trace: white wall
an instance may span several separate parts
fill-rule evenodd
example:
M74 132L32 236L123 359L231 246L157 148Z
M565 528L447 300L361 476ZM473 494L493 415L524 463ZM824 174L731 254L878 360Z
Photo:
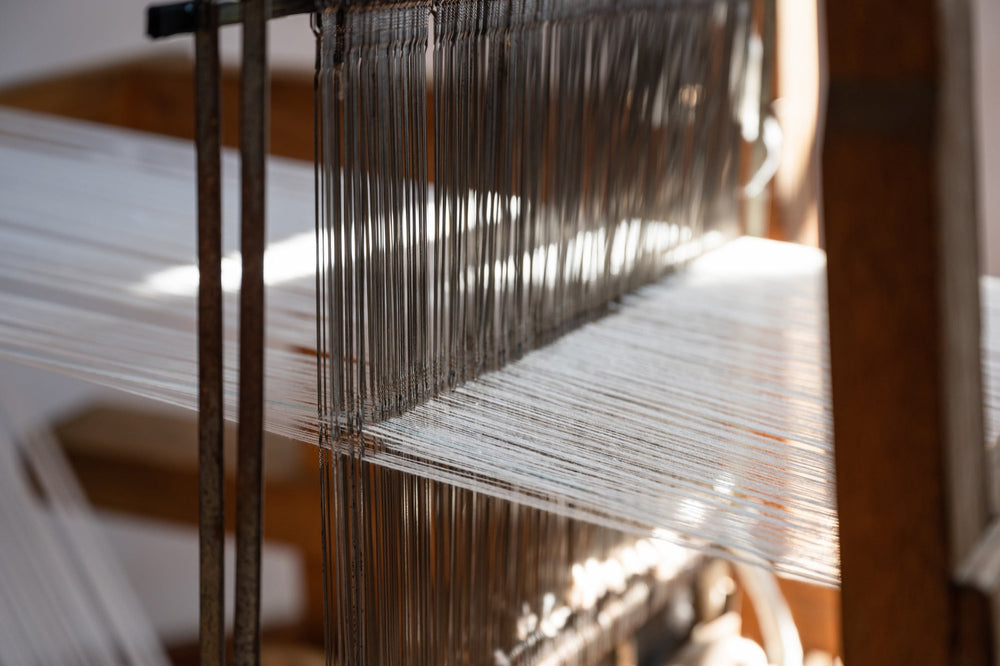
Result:
M154 42L145 37L145 9L148 3L143 0L0 0L0 87L56 73L117 61L166 53L192 53L193 39L181 36ZM269 22L270 50L272 62L276 67L312 69L315 55L315 40L310 30L308 17L303 15ZM222 49L224 62L238 62L240 31L237 26L222 30Z

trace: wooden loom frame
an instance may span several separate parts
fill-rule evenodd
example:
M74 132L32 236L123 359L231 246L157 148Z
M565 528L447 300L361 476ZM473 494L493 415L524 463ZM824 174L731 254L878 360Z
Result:
M826 3L829 99L823 161L823 184L835 441L842 576L843 641L846 664L996 664L995 585L984 591L963 582L958 572L978 549L992 520L982 412L979 277L970 8L969 0L915 0L911 2L832 0Z
M981 408L977 229L972 104L969 0L829 0L826 7L830 85L823 163L823 186L842 570L844 654L848 664L994 664L1000 652L994 619L999 602L995 585L971 585L957 573L982 546L983 535L992 523ZM221 340L221 288L219 284L218 25L245 21L241 141L244 163L244 287L250 287L241 314L241 382L238 534L236 663L259 662L260 406L262 348L255 341L263 329L262 240L267 117L266 18L315 11L310 0L253 0L219 5L203 0L165 8L157 36L195 31L200 257L202 274L199 311L202 664L224 664L224 626L222 621Z

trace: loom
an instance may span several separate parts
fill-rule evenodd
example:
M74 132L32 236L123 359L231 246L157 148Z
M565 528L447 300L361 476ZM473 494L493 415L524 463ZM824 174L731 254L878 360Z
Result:
M578 155L563 153L558 120L549 135L524 130L524 143L503 155L503 138L516 135L493 107L472 104L469 90L443 88L448 70L458 71L469 62L489 63L476 81L502 99L503 85L525 85L532 63L497 60L496 51L527 37L517 31L480 48L468 33L510 26L511 14L490 13L506 3L363 4L315 8L310 2L214 4L208 2L154 9L150 14L151 33L196 32L198 108L199 393L202 528L202 663L222 663L224 639L221 619L221 438L224 376L217 31L219 24L242 22L245 30L241 127L242 209L240 316L237 610L235 652L238 664L258 660L261 441L264 421L265 156L266 155L267 79L264 28L268 17L317 12L314 23L324 40L318 53L317 145L336 169L317 169L320 328L316 343L321 372L316 406L321 418L286 411L284 426L298 436L311 428L324 445L322 478L332 502L327 508L324 537L340 569L327 579L332 629L329 649L339 663L391 663L407 657L427 663L533 663L533 659L603 658L629 632L650 617L632 612L629 597L638 588L618 585L601 623L586 625L587 613L553 624L559 604L540 612L527 607L521 616L492 617L488 601L504 594L497 579L487 576L458 616L424 624L416 620L425 609L396 594L417 583L403 579L423 569L431 580L444 581L452 574L424 561L427 551L395 553L400 559L414 558L394 574L393 551L384 547L400 533L432 543L431 552L454 543L448 524L467 531L461 538L487 543L523 526L521 544L539 560L566 557L565 548L579 548L592 556L617 554L623 543L617 531L626 522L633 533L672 523L683 531L682 517L671 510L677 505L645 506L628 515L636 499L649 493L626 493L616 499L614 477L604 490L610 497L603 517L587 503L587 493L573 495L576 486L546 487L549 494L532 494L541 482L523 473L531 468L532 441L514 448L518 456L502 462L524 421L476 412L477 405L489 404L493 369L532 367L531 376L552 382L524 395L533 433L556 432L567 404L553 399L550 412L540 407L563 390L576 400L587 400L577 389L598 379L612 381L618 368L578 367L587 354L617 342L644 352L625 375L655 384L641 369L663 363L678 373L690 365L642 344L671 320L648 322L641 308L665 308L686 318L712 317L739 297L746 272L725 280L727 260L768 255L765 246L719 249L722 268L700 269L698 261L663 284L626 296L704 250L687 242L713 240L705 221L721 222L719 237L732 235L728 217L738 184L733 171L726 171L726 135L734 131L721 109L700 97L708 88L694 85L673 91L671 113L702 109L699 141L717 140L716 150L674 162L639 161L640 171L628 171L626 154L655 155L684 137L659 136L637 116L624 153L612 142L590 146L584 138ZM910 218L882 209L886 230L866 229L872 242L862 241L840 205L871 185L849 176L838 147L882 129L875 108L886 100L928 109L938 103L934 95L840 83L838 49L831 47L831 137L842 137L828 155L826 196L834 427L838 437L838 477L853 495L839 495L845 618L860 611L873 598L888 603L907 598L905 577L878 572L878 585L859 561L897 551L900 543L913 543L917 552L937 564L917 570L930 581L925 615L881 607L890 636L900 633L878 648L856 622L845 620L845 647L851 663L891 663L907 653L928 657L930 664L982 656L989 661L989 595L995 590L978 385L979 351L973 217L968 203L968 138L953 129L968 97L961 51L952 39L929 76L942 83L938 158L951 164L938 178L922 172L884 177L932 183L945 212L933 213L935 198L924 208L904 207ZM425 120L422 91L379 87L378 80L413 82L422 57L419 30L408 32L433 7L437 45L458 45L435 59L434 233L391 226L426 185L425 164L406 162ZM805 359L810 379L786 393L788 412L772 421L742 419L737 402L728 425L743 433L757 430L763 459L788 452L767 447L772 429L807 449L805 430L823 431L799 402L823 403L822 361ZM587 25L586 11L656 12L675 4L696 18L708 3L582 3L559 17L581 32L567 31L562 56L594 57L572 40L594 34L605 22L633 39L640 53L655 49L657 25L607 19ZM351 276L364 274L369 285L384 285L387 294L411 294L421 274L396 269L417 257L445 256L438 265L430 262L426 273L441 276L439 289L424 303L414 294L401 307L406 313L428 312L427 329L397 319L368 290L351 292ZM836 582L836 569L796 571L796 560L754 550L756 535L730 536L728 526L702 535L703 549L731 539L725 555L746 561L760 559L784 572ZM576 258L601 254L581 239L619 234L631 270L612 270L613 251L598 264L615 278L591 291L585 277L587 263ZM628 416L615 443L620 458L641 464L645 450L627 448L650 434L634 424L651 417L639 405L607 403L607 410ZM614 193L636 187L613 211L611 223L600 219L607 201L588 180L582 153L610 168L602 176ZM755 310L783 327L817 294L797 298L781 292L789 309L768 313L767 292ZM926 652L908 652L914 627L949 625L942 642ZM551 572L547 581L528 581L515 597L565 589L573 581L568 570ZM894 516L895 498L909 498L900 512L917 508L934 517L929 534L914 534L913 522ZM364 118L386 113L398 152L380 148ZM867 367L898 357L899 372L882 386L865 386ZM646 583L645 594L657 597L677 591L645 569L634 569L630 580ZM539 120L559 116L565 109L522 92L540 115L521 118L523 129ZM724 346L703 346L699 329L686 349L709 368ZM671 62L669 52L633 64L640 86L658 80L651 62ZM928 117L916 113L898 141L929 142L920 129L934 126ZM851 438L882 452L893 473L875 456L872 469L858 463ZM606 124L621 114L587 98L578 107ZM513 219L549 237L532 239L491 234L494 229L517 229ZM940 15L948 30L960 32L966 15L952 7ZM496 559L478 562L474 557L464 575L477 585L475 567L496 571L501 565ZM907 309L891 307L903 283L918 293ZM927 343L899 344L914 324L930 332ZM677 191L662 199L663 174L685 174ZM469 138L499 131L497 142L480 154ZM864 269L873 263L891 267L892 280L874 280ZM546 285L550 260L569 278L550 290ZM901 260L894 247L904 231L916 261ZM392 622L407 635L389 645L379 624ZM429 471L454 485L444 505ZM919 478L929 493L916 501L902 490ZM725 376L706 379L705 396L720 395ZM730 395L752 400L753 386L741 386L737 377ZM541 285L536 296L518 297L537 272ZM686 42L687 53L712 52L713 43ZM359 190L374 192L363 197L379 210L354 208ZM834 527L806 524L798 534L833 532ZM911 369L935 358L929 380ZM492 74L492 64L503 61L511 69L500 79ZM871 304L882 304L888 314L869 320ZM554 543L533 539L550 531L565 535ZM385 237L371 232L372 220L385 220ZM807 456L789 460L788 468L815 464ZM802 483L810 470L787 476L787 485ZM488 260L461 254L466 247L492 255ZM862 395L873 393L880 413L874 415ZM373 343L386 330L398 346ZM537 314L570 303L555 319ZM817 331L815 312L798 331ZM599 448L579 450L582 461L600 455ZM787 519L761 513L760 526ZM688 505L697 509L700 489L692 488ZM686 221L667 228L655 226L677 216ZM733 21L725 24L729 40L740 31ZM737 15L741 3L715 3ZM600 80L600 65L580 70ZM891 488L898 492L888 500L874 488ZM190 391L180 389L176 402L189 403ZM739 486L749 497L766 487ZM928 630L924 640L933 644L941 632ZM664 454L660 465L685 464ZM823 261L802 270L815 277ZM456 79L468 83L475 72L463 71ZM797 552L800 559L823 552L822 542L815 552ZM834 20L830 38L844 38ZM857 288L868 288L869 297L855 299ZM470 462L480 456L487 463L479 470ZM779 379L765 393L788 387ZM549 260L547 246L565 254ZM25 320L38 321L27 303ZM384 48L393 62L372 54ZM458 227L445 228L446 220L460 219ZM290 354L307 373L309 363ZM512 373L495 375L513 385ZM598 487L602 462L593 471ZM569 460L568 469L589 468ZM447 110L441 103L465 101Z

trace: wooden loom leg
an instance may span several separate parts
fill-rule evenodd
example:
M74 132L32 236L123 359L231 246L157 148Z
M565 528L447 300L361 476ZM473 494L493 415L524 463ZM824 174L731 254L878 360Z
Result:
M971 111L969 9L967 0L831 0L827 2L829 103L823 160L825 235L828 257L829 320L842 570L844 656L850 666L897 664L992 664L989 601L976 591L954 584L953 571L973 547L990 520L981 406L977 233Z

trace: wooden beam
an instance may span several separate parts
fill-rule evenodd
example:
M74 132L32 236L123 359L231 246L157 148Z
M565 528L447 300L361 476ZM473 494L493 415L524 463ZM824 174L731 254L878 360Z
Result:
M825 241L827 246L831 357L842 568L844 652L848 664L992 664L987 598L954 584L952 572L973 547L990 520L981 408L978 267L967 0L838 0L827 3L829 102L823 160Z

